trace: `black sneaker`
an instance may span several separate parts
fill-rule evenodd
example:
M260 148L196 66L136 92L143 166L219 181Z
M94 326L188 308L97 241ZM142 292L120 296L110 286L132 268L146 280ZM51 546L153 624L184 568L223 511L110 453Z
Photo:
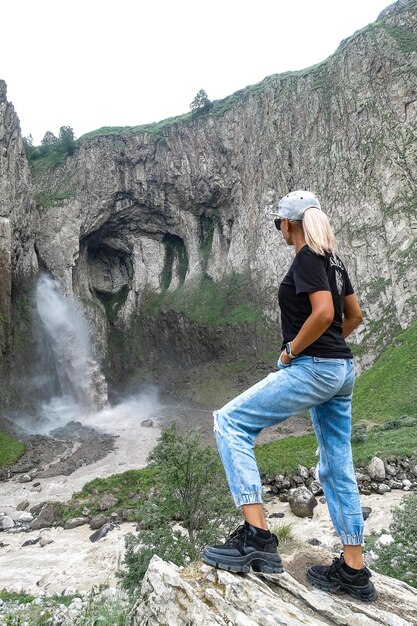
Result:
M343 567L344 560L343 554L339 557L334 559L332 564L329 566L316 565L309 568L307 572L307 578L310 583L321 590L331 592L340 589L355 598L364 601L371 602L377 599L378 593L370 580L371 574L370 570L366 566L353 575L347 573Z
M246 523L236 529L224 544L213 546L206 549L202 557L203 562L214 567L237 573L245 573L249 572L251 567L255 572L272 573L283 573L282 561L277 551L278 539L272 532L269 539L262 539L257 532L256 528Z

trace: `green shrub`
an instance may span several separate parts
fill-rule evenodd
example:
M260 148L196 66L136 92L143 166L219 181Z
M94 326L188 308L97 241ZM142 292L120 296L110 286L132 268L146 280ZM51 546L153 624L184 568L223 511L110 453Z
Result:
M23 591L19 592L9 592L4 589L0 592L0 599L4 602L12 601L21 604L28 604L32 602L35 598L31 595Z
M400 428L411 427L417 426L417 419L406 415L387 421L380 429L387 430L396 430Z
M126 568L118 573L124 588L132 592L138 587L154 554L180 565L184 564L188 559L195 560L207 544L217 541L231 530L236 523L238 515L231 498L217 453L209 446L203 446L199 436L194 430L182 434L178 431L176 423L162 431L158 443L149 456L148 460L156 464L159 486L159 490L144 503L140 507L142 529L135 535L131 534L126 539L126 550L123 563ZM174 522L180 522L182 526L174 528Z
M293 539L293 529L294 523L288 523L286 524L281 524L271 530L277 536L280 543L285 543Z
M367 434L367 429L366 425L362 423L358 423L358 424L353 425L352 429L351 438L352 443L356 443L365 441Z
M131 608L127 602L123 597L119 597L109 598L101 596L95 597L91 595L84 615L77 623L80 626L125 626L128 622L128 615Z

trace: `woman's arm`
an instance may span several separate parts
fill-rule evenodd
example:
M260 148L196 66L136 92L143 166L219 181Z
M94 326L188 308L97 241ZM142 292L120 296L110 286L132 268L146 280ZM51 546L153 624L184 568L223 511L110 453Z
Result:
M334 309L332 295L330 291L317 291L308 293L312 309L311 313L302 326L297 335L291 343L291 349L293 354L297 355L319 338L331 324L334 318ZM288 364L291 360L285 352L281 354L281 359L284 364Z
M342 333L343 339L347 337L359 326L363 319L363 317L358 300L354 293L344 297L344 303L342 327Z

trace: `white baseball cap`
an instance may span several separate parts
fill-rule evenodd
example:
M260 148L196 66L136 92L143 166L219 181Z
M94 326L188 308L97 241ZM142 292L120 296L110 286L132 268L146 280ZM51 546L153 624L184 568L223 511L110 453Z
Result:
M303 219L304 213L307 209L313 207L321 209L320 203L317 197L312 192L304 190L297 190L289 193L278 201L277 210L274 214L281 218L298 221Z

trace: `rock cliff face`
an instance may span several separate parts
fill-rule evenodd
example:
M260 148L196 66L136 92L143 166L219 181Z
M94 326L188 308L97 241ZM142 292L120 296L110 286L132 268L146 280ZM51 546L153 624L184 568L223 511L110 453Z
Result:
M5 83L0 79L0 371L2 380L5 375L5 369L9 373L16 365L18 358L11 358L10 348L19 342L19 333L24 327L28 307L27 292L37 268L37 262L34 245L34 225L33 221L35 205L33 199L31 177L21 138L19 121L12 104L7 101Z
M279 240L268 213L278 198L292 188L311 188L318 194L337 231L341 251L366 310L366 321L355 340L367 347L361 361L369 364L392 328L405 327L414 319L417 294L416 116L417 112L417 2L409 0L395 3L381 14L378 21L344 41L330 59L308 70L274 76L216 103L208 110L173 122L140 129L120 130L82 139L75 154L54 170L44 169L35 182L43 203L38 208L37 246L41 260L65 285L96 305L92 315L102 337L107 324L103 310L112 302L115 324L120 330L128 326L147 291L175 290L181 285L195 287L205 276L217 283L232 273L249 275L265 314L273 320L277 314L276 288L292 256Z
M386 9L375 22L341 43L337 51L326 61L305 71L274 75L196 113L148 127L128 129L103 129L82 138L73 155L52 167L40 159L34 172L38 211L36 241L40 264L50 270L68 291L73 290L86 302L103 357L110 349L128 362L127 367L140 367L151 353L156 327L159 336L183 344L184 337L195 336L185 361L197 362L220 354L203 348L217 336L212 317L201 326L201 309L213 305L213 284L223 285L232 274L245 281L245 300L229 290L229 313L237 302L240 315L233 311L232 321L259 322L259 310L271 321L277 318L277 286L291 260L291 250L285 249L268 213L287 190L303 187L315 190L331 219L340 241L340 250L365 307L366 321L355 337L362 364L368 365L391 336L414 320L417 291L416 117L417 113L417 0L400 0ZM241 342L243 353L247 342Z

